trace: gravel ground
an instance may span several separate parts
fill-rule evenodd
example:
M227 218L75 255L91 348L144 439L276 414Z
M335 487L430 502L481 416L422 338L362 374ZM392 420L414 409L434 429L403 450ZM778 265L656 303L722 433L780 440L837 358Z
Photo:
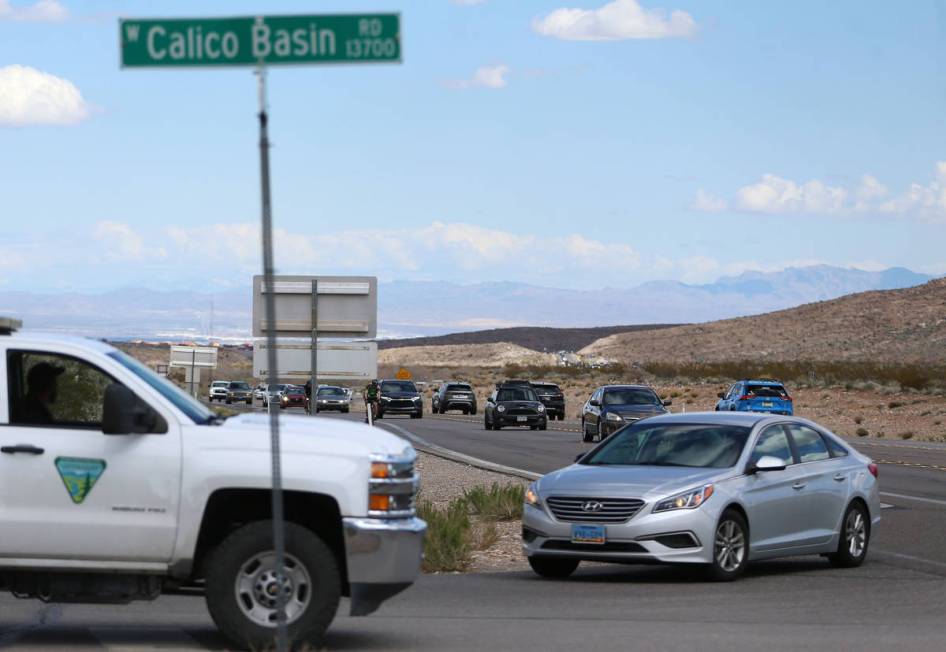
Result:
M429 500L438 506L444 506L452 500L461 497L465 491L478 485L488 486L494 483L529 485L528 481L517 477L480 469L418 451L417 467L421 476L421 485L419 500ZM520 521L495 523L497 538L495 543L488 548L474 553L469 572L479 572L519 570L529 567L521 551L520 536ZM478 528L489 527L474 518L474 525Z

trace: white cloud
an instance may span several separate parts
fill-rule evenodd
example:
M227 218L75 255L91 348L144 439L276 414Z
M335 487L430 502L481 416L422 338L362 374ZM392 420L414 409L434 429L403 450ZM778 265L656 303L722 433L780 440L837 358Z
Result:
M90 109L76 86L69 81L27 66L13 64L0 68L0 126L16 127L28 125L67 125L79 123L90 115Z
M693 210L703 212L717 213L727 210L727 202L723 199L712 194L702 189L698 189L695 197L689 208Z
M499 64L494 66L483 66L477 69L471 79L455 80L451 80L444 83L447 87L455 89L482 88L498 89L506 87L508 84L506 77L510 70L508 66L504 64Z
M740 188L736 194L736 204L742 211L775 214L798 213L823 214L837 214L843 211L849 192L842 188L829 186L817 180L813 180L802 184L770 174L765 174L760 182Z
M69 12L58 0L38 0L30 4L14 5L8 0L0 0L0 21L60 22L69 18Z
M142 262L165 258L168 252L162 247L148 247L142 237L131 227L124 223L112 221L101 221L96 224L93 234L95 238L106 245L105 258L111 261Z
M833 186L819 180L812 180L801 183L772 174L764 174L760 181L739 188L731 201L716 197L699 188L691 205L691 209L717 213L729 206L741 211L766 214L800 214L848 217L859 215L893 215L939 223L946 222L946 161L936 162L933 179L927 183L913 182L901 193L892 195L888 187L871 174L863 174L858 184L847 187Z
M645 9L635 0L614 0L597 9L560 8L533 22L533 29L539 34L564 40L607 41L634 39L654 39L693 36L697 30L696 22L688 12L673 9L669 15L663 9Z

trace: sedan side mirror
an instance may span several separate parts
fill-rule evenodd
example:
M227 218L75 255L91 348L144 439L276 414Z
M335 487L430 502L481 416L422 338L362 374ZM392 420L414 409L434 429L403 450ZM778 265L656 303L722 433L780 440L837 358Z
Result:
M751 473L761 472L778 471L786 470L786 463L779 458L773 456L765 455L760 458L750 470Z
M717 395L717 397L721 399L725 398L725 394L722 392L718 392Z
M149 433L162 433L167 431L167 425L163 418L149 406L141 400L128 388L118 383L113 383L106 388L103 403L103 409L102 430L105 435L119 435Z
M590 405L595 407L599 407L601 406L601 402L596 399L591 399L589 402Z

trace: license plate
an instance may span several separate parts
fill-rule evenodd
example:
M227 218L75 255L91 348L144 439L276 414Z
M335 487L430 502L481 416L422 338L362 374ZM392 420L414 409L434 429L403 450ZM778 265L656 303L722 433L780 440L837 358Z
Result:
M603 544L606 542L605 529L604 525L597 525L573 524L571 528L571 539L572 543L581 544Z
M518 422L527 422L527 417L525 416L518 416L517 419Z
M763 407L770 408L774 406L773 402L769 401L765 402L763 402L762 405Z

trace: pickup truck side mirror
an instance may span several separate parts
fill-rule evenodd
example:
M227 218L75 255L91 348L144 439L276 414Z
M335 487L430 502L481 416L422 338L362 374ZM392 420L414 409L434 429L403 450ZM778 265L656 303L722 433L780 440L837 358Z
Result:
M665 406L671 406L672 404L672 399L666 399L662 401L662 405Z
M126 387L117 383L113 383L106 388L104 397L102 427L103 433L109 435L118 435L167 432L167 425L164 419Z

